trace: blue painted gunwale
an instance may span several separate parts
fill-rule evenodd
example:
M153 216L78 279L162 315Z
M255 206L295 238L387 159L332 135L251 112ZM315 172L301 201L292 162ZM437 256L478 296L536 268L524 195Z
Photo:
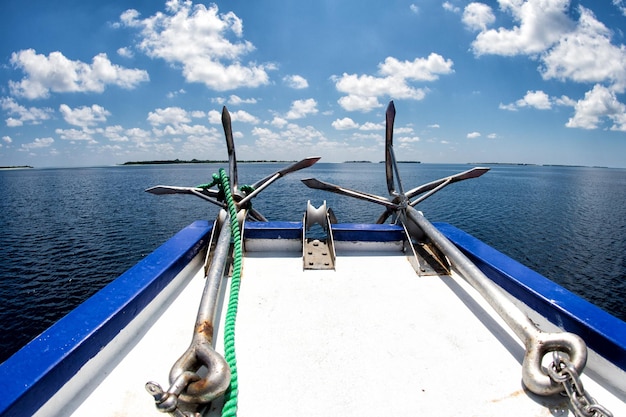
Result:
M449 224L443 223L433 223L437 228L467 256L486 275L505 290L556 325L583 338L588 346L612 363L626 371L626 323L557 284L540 274L516 261L469 234Z
M342 223L340 224L332 224L333 238L340 241L386 242L399 241L404 239L403 229L401 226L386 224L368 224ZM271 221L273 222L246 222L244 229L244 235L246 239L302 239L302 222Z
M333 237L335 240L344 241L384 242L402 241L404 238L404 230L401 226L386 224L364 224L347 223L343 224L332 224Z
M93 357L105 346L170 283L173 278L207 245L213 225L205 221L196 221L179 232L141 261L76 308L0 365L0 416L31 416Z

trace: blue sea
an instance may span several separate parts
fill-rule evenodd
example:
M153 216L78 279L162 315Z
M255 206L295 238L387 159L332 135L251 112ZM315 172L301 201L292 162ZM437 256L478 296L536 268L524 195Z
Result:
M194 164L54 169L1 170L0 178L0 362L144 257L183 227L198 219L213 219L217 212L216 207L197 198L185 195L157 196L143 192L146 188L159 184L191 186L206 183L223 164ZM417 206L431 221L445 221L465 230L501 251L618 317L626 321L626 169L538 166L494 165L488 173L479 178L450 185ZM341 222L374 222L383 211L380 206L306 188L299 179L313 177L347 187L383 196L387 194L383 163L319 164L279 180L253 199L253 206L271 220L301 220L308 200L318 207L325 199ZM469 169L470 165L400 164L404 189ZM281 168L284 164L248 163L239 165L239 184L249 184Z

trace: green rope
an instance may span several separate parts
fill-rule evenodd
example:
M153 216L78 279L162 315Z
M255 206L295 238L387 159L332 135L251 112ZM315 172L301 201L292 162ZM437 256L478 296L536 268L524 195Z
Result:
M231 226L231 233L234 247L233 254L233 269L231 283L230 294L225 322L224 338L225 352L225 359L229 366L231 371L231 379L230 384L225 394L225 400L221 416L226 417L236 416L237 412L238 394L238 377L235 352L235 326L238 304L242 260L243 256L240 232L237 216L237 209L232 195L228 177L223 169L219 169L219 177L214 173L214 182L219 181L227 204Z

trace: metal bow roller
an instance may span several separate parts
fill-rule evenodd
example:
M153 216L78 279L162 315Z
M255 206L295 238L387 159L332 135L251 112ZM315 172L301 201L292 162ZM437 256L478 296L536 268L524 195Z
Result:
M583 340L577 335L570 333L547 333L540 330L534 324L504 293L498 286L494 283L453 244L426 219L414 206L449 184L483 175L489 168L474 168L464 172L436 180L404 192L393 148L393 127L395 116L395 109L393 101L389 104L386 114L385 170L389 198L349 189L312 178L302 180L309 188L319 189L368 201L384 206L385 210L379 218L377 223L383 223L392 215L392 222L402 224L409 237L421 242L432 243L441 252L463 277L470 284L484 297L524 344L526 349L522 367L522 379L525 386L534 393L541 395L548 395L563 391L563 385L549 376L542 366L542 361L545 355L551 352L564 353L577 373L581 373L587 361L587 349ZM421 194L418 198L411 200Z
M154 382L148 382L145 387L154 398L158 409L163 412L180 417L193 415L199 408L224 394L230 384L231 374L230 369L223 356L213 348L214 323L224 274L231 249L231 225L223 191L204 186L194 187L184 187L159 185L145 190L156 195L175 194L187 194L194 195L222 208L215 221L205 265L206 281L199 307L191 343L187 349L173 365L169 374L170 387L166 390ZM236 204L237 216L240 222L247 218L253 221L266 221L265 217L249 205L250 200L279 178L288 174L311 166L318 161L320 157L309 157L286 167L256 182L250 187L239 187L236 156L229 111L224 107L222 113L222 119L229 159L229 176L230 192ZM216 230L220 230L215 243Z

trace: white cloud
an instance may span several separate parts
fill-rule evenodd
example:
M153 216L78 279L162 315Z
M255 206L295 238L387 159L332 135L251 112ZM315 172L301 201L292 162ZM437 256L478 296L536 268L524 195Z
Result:
M286 119L299 119L311 114L316 114L318 111L317 107L317 103L314 99L310 98L305 100L295 100L292 104L290 109L285 116Z
M440 128L440 125L436 123L434 124L429 125L426 127L431 128Z
M355 94L349 94L348 96L344 96L339 99L338 102L344 110L349 111L361 111L366 112L376 108L382 107L382 105L375 96L363 96Z
M303 89L308 88L308 81L303 77L299 75L289 75L282 78L285 83L285 84L292 88L297 89Z
M492 134L488 134L487 137L487 138L492 139L497 139L498 137L496 133L490 133Z
M54 139L49 137L45 137L47 138L36 138L33 142L21 145L22 150L28 151L32 151L33 149L37 149L49 147L54 143Z
M208 113L208 119L210 124L221 124L221 112L219 112L215 110L210 110Z
M157 109L153 112L149 112L147 119L150 124L154 126L169 124L174 124L189 123L191 120L187 111L179 107L170 107L163 109Z
M365 123L359 127L359 130L369 131L376 130L383 130L385 127L383 123L379 123L367 122ZM400 130L401 129L395 129L396 132Z
M580 16L577 29L561 37L558 43L542 57L543 65L541 72L544 79L549 79L553 78L585 83L606 82L610 84L618 91L623 91L626 87L626 47L622 45L618 46L611 44L611 33L604 24L598 21L590 10L580 7Z
M344 130L355 129L359 128L359 125L350 118L346 117L341 119L337 119L331 123L332 127L338 130Z
M170 99L182 94L186 94L186 90L182 89L180 89L176 91L168 92L165 97L170 98Z
M464 10L462 18L463 23L470 29L475 30L479 30L486 31L487 27L495 22L495 17L490 6L480 3L474 2L467 5Z
M261 153L263 155L264 150L270 150L272 154L266 154L265 157L278 158L293 158L294 153L295 155L319 154L322 149L334 148L341 145L334 142L329 142L323 133L311 126L301 126L295 123L288 123L284 128L279 131L275 131L271 129L256 127L252 129L252 135L258 138L255 140L254 149L255 154Z
M114 126L108 126L104 129L100 129L99 132L105 137L111 141L116 142L128 142L129 140L128 136L125 135L124 128L118 124Z
M229 111L231 118L231 122L239 122L246 123L257 124L261 121L258 118L243 110L237 111ZM222 113L215 110L210 110L208 113L208 119L210 124L216 124L221 125L222 121Z
M7 113L17 117L10 117L6 119L7 126L12 127L22 126L24 123L33 124L39 124L44 120L50 119L53 110L49 108L39 108L33 107L27 108L19 104L12 98L2 97L4 98L0 98L0 107L7 112Z
M165 136L190 136L205 135L209 133L209 129L203 125L191 125L182 123L184 124L167 125L162 129L153 128L152 132L158 137Z
M125 131L126 135L130 141L134 143L138 149L146 149L151 147L151 143L156 141L151 132L140 128L130 128Z
M415 14L419 14L420 9L419 8L416 4L411 4L409 7L410 11Z
M248 104L256 104L257 100L253 98L245 99L243 99L236 95L231 95L228 100L228 103L233 105Z
M123 88L130 89L135 88L139 83L148 81L149 77L146 71L138 69L128 69L111 63L106 54L102 53L95 56L91 64L69 60L60 52L53 52L48 55L38 54L32 49L26 49L12 54L10 62L13 66L24 71L26 75L20 82L9 81L10 90L13 95L30 99L46 98L53 92L103 92L106 85L116 85Z
M614 122L610 130L626 131L626 105L618 101L615 93L606 87L596 84L593 88L585 94L584 98L578 101L575 106L575 115L567 122L566 126L574 128L593 129L599 127L602 119L607 118Z
M460 11L461 11L459 7L454 5L449 1L445 1L442 5L443 8L448 11L455 13L460 13Z
M12 138L8 136L3 136L2 139L5 143L10 144L12 143Z
M93 126L101 122L105 122L110 113L110 112L105 109L101 106L93 104L91 107L85 106L73 109L65 104L61 104L59 109L66 122L73 125L83 127Z
M406 136L402 136L397 138L397 141L400 143L406 144L418 142L420 141L420 138L417 136L411 136L413 137Z
M76 141L86 141L90 143L97 143L93 137L96 131L87 128L77 129L72 128L70 129L59 129L55 129L55 133L63 140Z
M122 47L117 50L117 54L123 57L127 58L131 58L134 56L133 52L130 48L126 47Z
M271 122L270 124L273 126L280 128L282 128L288 124L289 122L285 119L279 116L275 116Z
M522 100L523 105L525 105L539 109L544 110L551 108L551 104L549 96L545 92L538 90L540 91L528 91Z
M439 74L448 74L453 72L452 67L453 63L452 60L445 60L440 54L432 53L426 58L417 58L412 61L400 61L392 57L387 57L383 63L379 65L379 71L381 75L399 78L404 80L419 81L433 81L439 78Z
M474 131L474 132L469 133L465 136L469 139L471 139L476 138L481 136L482 135L478 132Z
M256 117L247 112L242 110L238 110L230 113L231 117L231 121L236 122L248 123L253 124L258 124L260 120Z
M500 104L499 108L506 110L515 111L523 107L531 107L542 110L546 110L552 108L552 99L544 92L540 90L536 91L528 91L522 99L520 99L513 103L507 104L509 105Z
M161 58L177 67L181 65L183 74L187 82L199 82L214 90L223 91L244 87L256 87L270 83L267 71L275 69L274 64L243 63L242 58L255 49L251 41L239 40L243 34L243 25L241 19L232 12L218 14L218 5L212 4L208 7L202 4L194 4L190 1L171 0L166 3L167 13L158 12L153 16L140 20L137 10L128 10L120 16L121 24L141 30L141 38L137 47L152 58ZM236 40L230 41L233 36Z
M576 101L572 99L567 96L563 95L563 96L556 98L558 97L553 98L553 101L556 105L573 107L576 105Z
M483 28L472 44L475 55L493 54L510 56L520 54L537 54L542 52L558 41L565 34L570 32L575 26L567 14L570 0L500 0L500 9L509 13L518 24L510 29L502 27L487 30Z
M385 96L402 99L422 100L428 90L423 88L416 88L409 85L409 81L434 81L442 74L448 74L452 72L453 61L444 59L441 55L433 53L426 58L417 58L412 61L400 61L392 57L386 58L384 62L378 65L380 76L349 74L345 73L341 76L335 76L331 77L335 84L337 90L348 95L339 98L338 102L345 110L352 111L357 110L366 112L381 106L377 98Z

